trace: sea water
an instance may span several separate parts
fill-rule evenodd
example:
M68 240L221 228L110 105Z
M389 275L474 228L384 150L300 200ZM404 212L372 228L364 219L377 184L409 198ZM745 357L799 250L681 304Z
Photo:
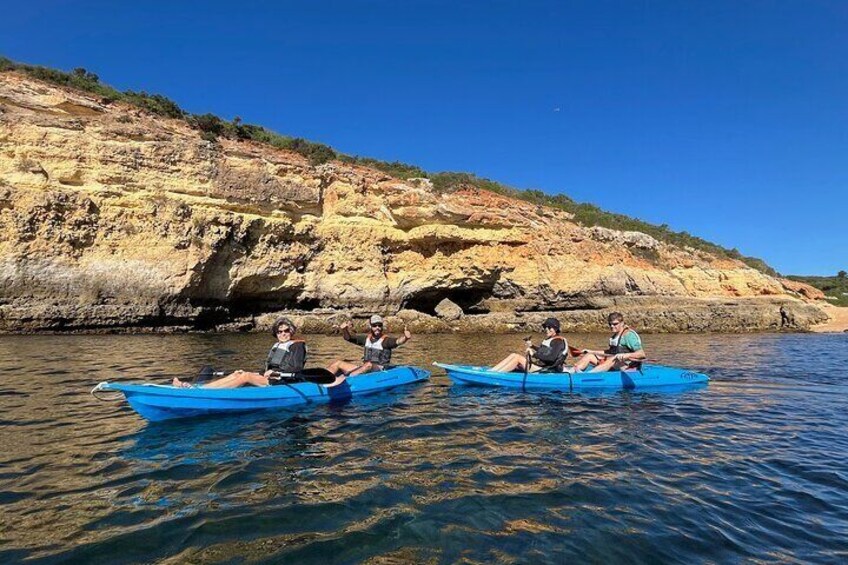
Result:
M0 336L0 562L183 562L399 563L728 562L848 562L848 335L643 335L650 358L710 374L710 385L675 393L655 390L602 393L523 393L513 390L453 385L431 361L490 364L521 348L523 336L418 335L396 352L394 361L435 369L431 381L336 405L309 406L301 410L147 424L124 403L100 402L87 393L100 380L169 380L173 374L192 375L204 364L227 370L260 368L272 337L257 335L210 335ZM337 357L356 359L359 350L337 336L308 336L310 365L322 365ZM603 347L604 335L566 336L579 347Z

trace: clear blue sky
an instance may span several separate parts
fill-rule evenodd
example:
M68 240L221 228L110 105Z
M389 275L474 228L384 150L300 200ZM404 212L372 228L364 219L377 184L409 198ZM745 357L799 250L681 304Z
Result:
M428 170L468 171L521 188L538 188L691 233L764 259L785 274L831 274L848 267L845 221L848 198L848 3L842 0L470 2L367 1L349 2L207 2L8 2L3 9L0 53L17 61L67 69L82 65L113 86L166 94L189 111L241 117L283 133L323 142L347 153L417 164Z

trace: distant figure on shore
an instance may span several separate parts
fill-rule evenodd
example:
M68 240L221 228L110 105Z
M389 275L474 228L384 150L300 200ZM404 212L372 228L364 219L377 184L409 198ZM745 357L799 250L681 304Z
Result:
M794 320L790 316L787 310L784 305L781 305L779 311L781 318L781 327L792 326L794 325Z
M237 388L245 385L264 386L284 384L288 378L298 371L302 371L306 363L307 349L304 341L293 339L297 327L287 318L280 318L273 324L271 333L276 337L277 341L270 350L267 357L263 374L238 370L218 380L202 385L205 388ZM173 386L180 387L191 387L192 385L175 377L172 382Z
M602 372L612 370L623 370L638 367L646 357L640 337L634 330L625 324L623 314L614 312L608 315L608 324L613 333L609 340L609 348L603 351L595 350L583 350L583 354L574 365L574 370L578 372L583 371L590 365L594 365L590 372Z
M559 321L555 318L547 318L541 327L545 334L545 338L538 347L533 346L531 338L526 338L525 343L526 348L525 355L512 353L492 368L493 371L502 372L510 372L527 368L527 372L538 372L543 370L547 372L561 372L568 352L568 345L566 339L560 335L561 326ZM530 366L526 368L528 357L530 361Z
M382 317L378 315L372 315L369 321L370 331L364 335L354 335L350 334L351 322L347 321L340 326L343 332L343 338L347 341L363 347L364 348L362 362L357 364L337 359L327 366L327 370L336 375L342 374L346 376L352 376L369 372L382 370L388 366L391 360L393 350L411 339L411 334L408 329L404 327L404 334L398 338L390 337L384 334L384 322Z

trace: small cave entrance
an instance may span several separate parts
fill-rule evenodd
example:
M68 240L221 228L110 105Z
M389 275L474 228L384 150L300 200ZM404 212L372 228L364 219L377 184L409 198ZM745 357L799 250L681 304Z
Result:
M258 315L270 312L289 310L308 312L321 308L321 299L304 296L300 293L292 293L288 292L274 295L250 296L234 296L229 303L232 312L237 316L245 316Z
M492 297L492 288L486 288L427 289L410 296L403 301L402 308L415 310L432 316L436 315L435 308L445 297L459 306L465 314L482 314L490 311L485 302Z

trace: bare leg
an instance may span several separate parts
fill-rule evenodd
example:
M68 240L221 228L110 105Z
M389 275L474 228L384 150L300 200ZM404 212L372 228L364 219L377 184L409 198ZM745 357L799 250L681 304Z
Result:
M256 373L240 371L237 371L227 376L204 385L203 388L237 388L249 384L255 386L268 386L268 379L262 375ZM190 385L175 377L172 382L173 386L180 387L188 387Z
M493 368L492 371L499 372L511 372L517 369L523 369L526 363L526 361L524 357L518 354L510 354L510 355Z
M590 364L597 365L601 363L600 359L597 355L590 353L586 353L580 357L574 365L575 372L580 372L585 370Z
M335 381L325 385L325 387L333 387L342 384L348 376L352 376L366 372L371 369L372 365L371 363L366 363L361 366L351 363L339 360L336 360L327 367L327 370L333 373L336 377Z
M491 370L498 372L502 372L505 367L509 366L512 362L513 356L516 354L509 354L506 358L494 365Z
M504 359L493 367L491 370L498 372L505 372L506 367L514 367L515 359L518 355L513 353L509 355ZM513 369L509 369L510 371Z
M269 385L268 379L262 375L257 373L240 371L236 371L230 375L204 385L203 388L237 388L248 384L260 387Z
M374 367L373 362L365 362L360 366L355 368L355 369L348 372L347 373L348 376L353 376L366 373L371 371Z
M359 367L359 365L352 363L340 360L336 360L327 366L327 370L336 375L340 373L348 374L353 371Z
M594 367L590 372L605 372L613 369L616 364L616 360L615 357L609 357Z

